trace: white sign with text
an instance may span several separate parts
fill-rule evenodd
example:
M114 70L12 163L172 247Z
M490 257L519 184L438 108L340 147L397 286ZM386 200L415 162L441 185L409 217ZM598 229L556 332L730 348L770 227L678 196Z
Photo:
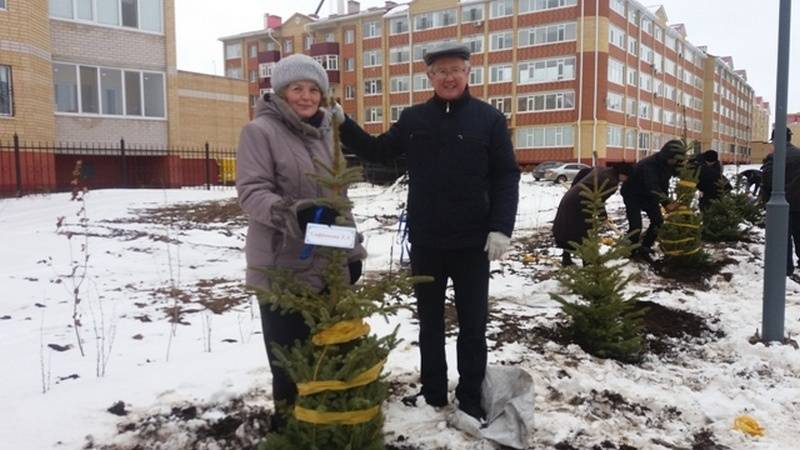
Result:
M340 226L309 223L306 228L305 241L306 244L347 249L353 249L356 244L356 237L357 233L355 228L351 227L346 227Z

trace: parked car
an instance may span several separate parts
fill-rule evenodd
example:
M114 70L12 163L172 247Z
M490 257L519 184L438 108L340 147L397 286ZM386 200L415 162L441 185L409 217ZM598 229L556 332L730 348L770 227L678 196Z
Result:
M554 161L548 161L540 163L536 166L532 173L536 182L544 178L546 170L557 166L563 164L562 162Z
M550 181L557 183L560 183L570 181L574 178L581 169L590 168L588 165L576 163L560 163L557 166L547 169L545 173L544 179Z

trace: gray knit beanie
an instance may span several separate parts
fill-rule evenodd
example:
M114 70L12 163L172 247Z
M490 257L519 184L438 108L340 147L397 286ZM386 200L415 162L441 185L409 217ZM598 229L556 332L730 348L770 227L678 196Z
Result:
M274 67L272 72L271 83L273 89L276 94L293 82L305 80L315 82L320 89L323 96L327 96L329 89L328 75L322 65L312 58L303 54L294 54L287 57L280 59Z

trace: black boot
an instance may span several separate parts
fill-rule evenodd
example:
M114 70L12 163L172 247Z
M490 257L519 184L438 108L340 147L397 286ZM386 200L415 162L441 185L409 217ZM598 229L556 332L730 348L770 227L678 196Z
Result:
M561 263L563 267L575 265L571 257L571 255L568 251L564 250L562 253Z

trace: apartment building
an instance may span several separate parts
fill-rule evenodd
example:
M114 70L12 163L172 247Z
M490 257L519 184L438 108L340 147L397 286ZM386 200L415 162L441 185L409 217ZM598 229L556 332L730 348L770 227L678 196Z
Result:
M736 74L728 78L729 67L712 66L712 77L707 76L710 56L689 41L684 25L670 24L663 7L648 8L634 0L473 0L414 0L406 4L389 3L361 11L358 2L350 1L346 12L321 19L296 13L285 22L274 16L267 16L264 30L223 38L227 75L249 77L251 101L269 88L270 69L281 56L301 51L318 59L327 68L335 95L346 111L373 134L386 130L405 107L428 99L433 94L422 58L427 49L443 41L460 41L472 48L470 93L490 103L508 116L518 161L523 166L554 159L603 164L637 160L659 149L667 140L685 135L703 148L719 148L723 162L746 158L749 151L752 89ZM725 114L713 113L714 100L725 109Z
M752 142L765 142L769 141L771 130L771 123L770 119L771 115L770 103L766 101L760 96L756 96L754 99L752 111L753 111L753 117L752 134L751 138Z
M22 180L39 190L50 190L70 179L75 160L82 159L87 174L119 173L119 162L114 159L122 140L131 148L162 149L163 157L140 158L142 172L153 173L163 169L175 174L183 164L178 156L167 154L167 148L203 146L206 142L214 146L235 147L240 129L247 121L247 83L241 80L177 71L176 60L174 0L0 0L0 141L8 145L15 135L23 142L23 158L8 151L0 151L0 192L17 183L16 165L21 164ZM107 155L90 157L73 148L78 145L111 148ZM25 142L44 142L49 146L32 149ZM180 185L183 181L170 175L170 184ZM25 153L36 153L36 158L26 157Z

